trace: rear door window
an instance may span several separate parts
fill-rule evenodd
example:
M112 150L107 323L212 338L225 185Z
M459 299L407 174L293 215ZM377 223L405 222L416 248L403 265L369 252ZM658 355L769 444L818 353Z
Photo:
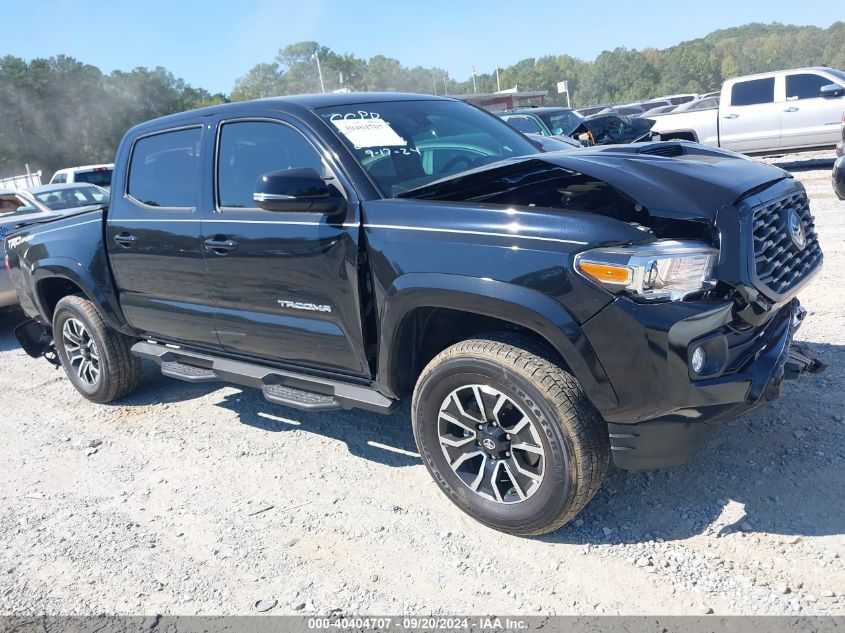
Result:
M821 87L832 83L831 80L816 74L808 73L786 75L786 94L787 100L796 100L812 98L819 98Z
M736 83L732 88L731 101L731 106L743 106L770 103L774 103L774 93L775 81L774 77L745 81Z
M140 138L135 143L130 164L127 192L129 196L147 206L175 208L192 208L196 206L199 189L199 154L202 130L199 126L166 132Z

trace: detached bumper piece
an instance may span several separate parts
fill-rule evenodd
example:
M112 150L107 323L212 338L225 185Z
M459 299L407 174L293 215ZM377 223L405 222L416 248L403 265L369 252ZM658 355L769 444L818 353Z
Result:
M690 383L692 390L702 388L711 395L713 403L706 407L678 411L658 419L632 424L608 423L609 435L614 463L619 468L630 470L666 468L685 464L713 432L726 421L748 412L762 404L778 397L784 380L795 379L805 372L817 374L825 370L826 365L814 356L807 346L792 341L795 332L800 325L806 312L795 301L792 305L790 318L777 336L761 342L761 347L750 364L735 374L720 377L720 385ZM745 385L746 393L744 400L730 402L721 401L718 387L726 390L732 385Z
M272 403L308 411L359 408L384 413L392 412L397 403L369 386L352 384L276 368L218 357L159 343L143 341L133 345L132 350L135 355L152 361L160 366L163 375L194 383L221 381L260 389L266 400Z

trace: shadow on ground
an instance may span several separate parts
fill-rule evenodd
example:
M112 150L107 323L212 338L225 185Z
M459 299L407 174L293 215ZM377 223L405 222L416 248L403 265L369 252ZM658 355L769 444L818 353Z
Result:
M843 414L845 347L809 343L814 352L831 366L826 375L808 376L788 383L780 399L721 427L687 466L660 471L626 472L610 467L603 488L578 518L584 523L570 525L540 539L552 543L611 543L685 539L716 526L724 532L748 523L753 530L792 537L845 534L845 506L839 502L845 454ZM217 405L235 412L242 423L266 433L307 432L345 442L352 455L392 467L404 467L420 464L410 426L410 409L407 402L389 417L361 411L303 412L268 404L257 390L230 389ZM145 363L143 383L137 392L117 404L127 406L189 401L223 388L221 383L189 384L162 377L151 363ZM18 347L11 332L13 324L25 318L19 311L0 311L0 352ZM744 505L744 512L728 521L719 519L729 501Z

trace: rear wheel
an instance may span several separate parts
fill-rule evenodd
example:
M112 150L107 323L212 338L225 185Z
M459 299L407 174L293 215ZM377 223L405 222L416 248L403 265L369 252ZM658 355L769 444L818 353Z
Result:
M76 389L86 398L96 403L107 403L131 393L140 381L140 360L131 354L132 339L106 325L91 302L79 296L66 296L59 301L54 312L53 333L56 350L66 373Z
M498 340L472 339L451 346L432 360L422 373L415 389L412 416L415 437L426 467L448 497L461 509L489 527L516 535L531 536L555 530L576 516L598 490L610 459L606 425L572 376L539 354Z

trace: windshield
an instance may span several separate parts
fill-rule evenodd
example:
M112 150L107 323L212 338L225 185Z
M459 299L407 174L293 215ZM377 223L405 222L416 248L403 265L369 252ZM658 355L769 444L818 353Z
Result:
M584 117L572 110L563 110L550 113L544 113L539 116L555 135L567 135L577 128L580 124Z
M91 171L77 172L74 176L74 182L88 183L103 187L110 187L112 176L112 170L103 168L97 170Z
M845 82L845 72L837 69L829 68L824 69L830 74L834 76L840 80L840 81Z
M38 192L33 194L37 200L45 205L52 210L56 211L78 207L108 203L108 194L98 187L90 185L83 185L78 187L65 187Z
M539 153L539 149L519 133L498 119L462 102L450 101L395 101L319 108L317 112L337 134L385 195L393 196L451 175L507 158Z

